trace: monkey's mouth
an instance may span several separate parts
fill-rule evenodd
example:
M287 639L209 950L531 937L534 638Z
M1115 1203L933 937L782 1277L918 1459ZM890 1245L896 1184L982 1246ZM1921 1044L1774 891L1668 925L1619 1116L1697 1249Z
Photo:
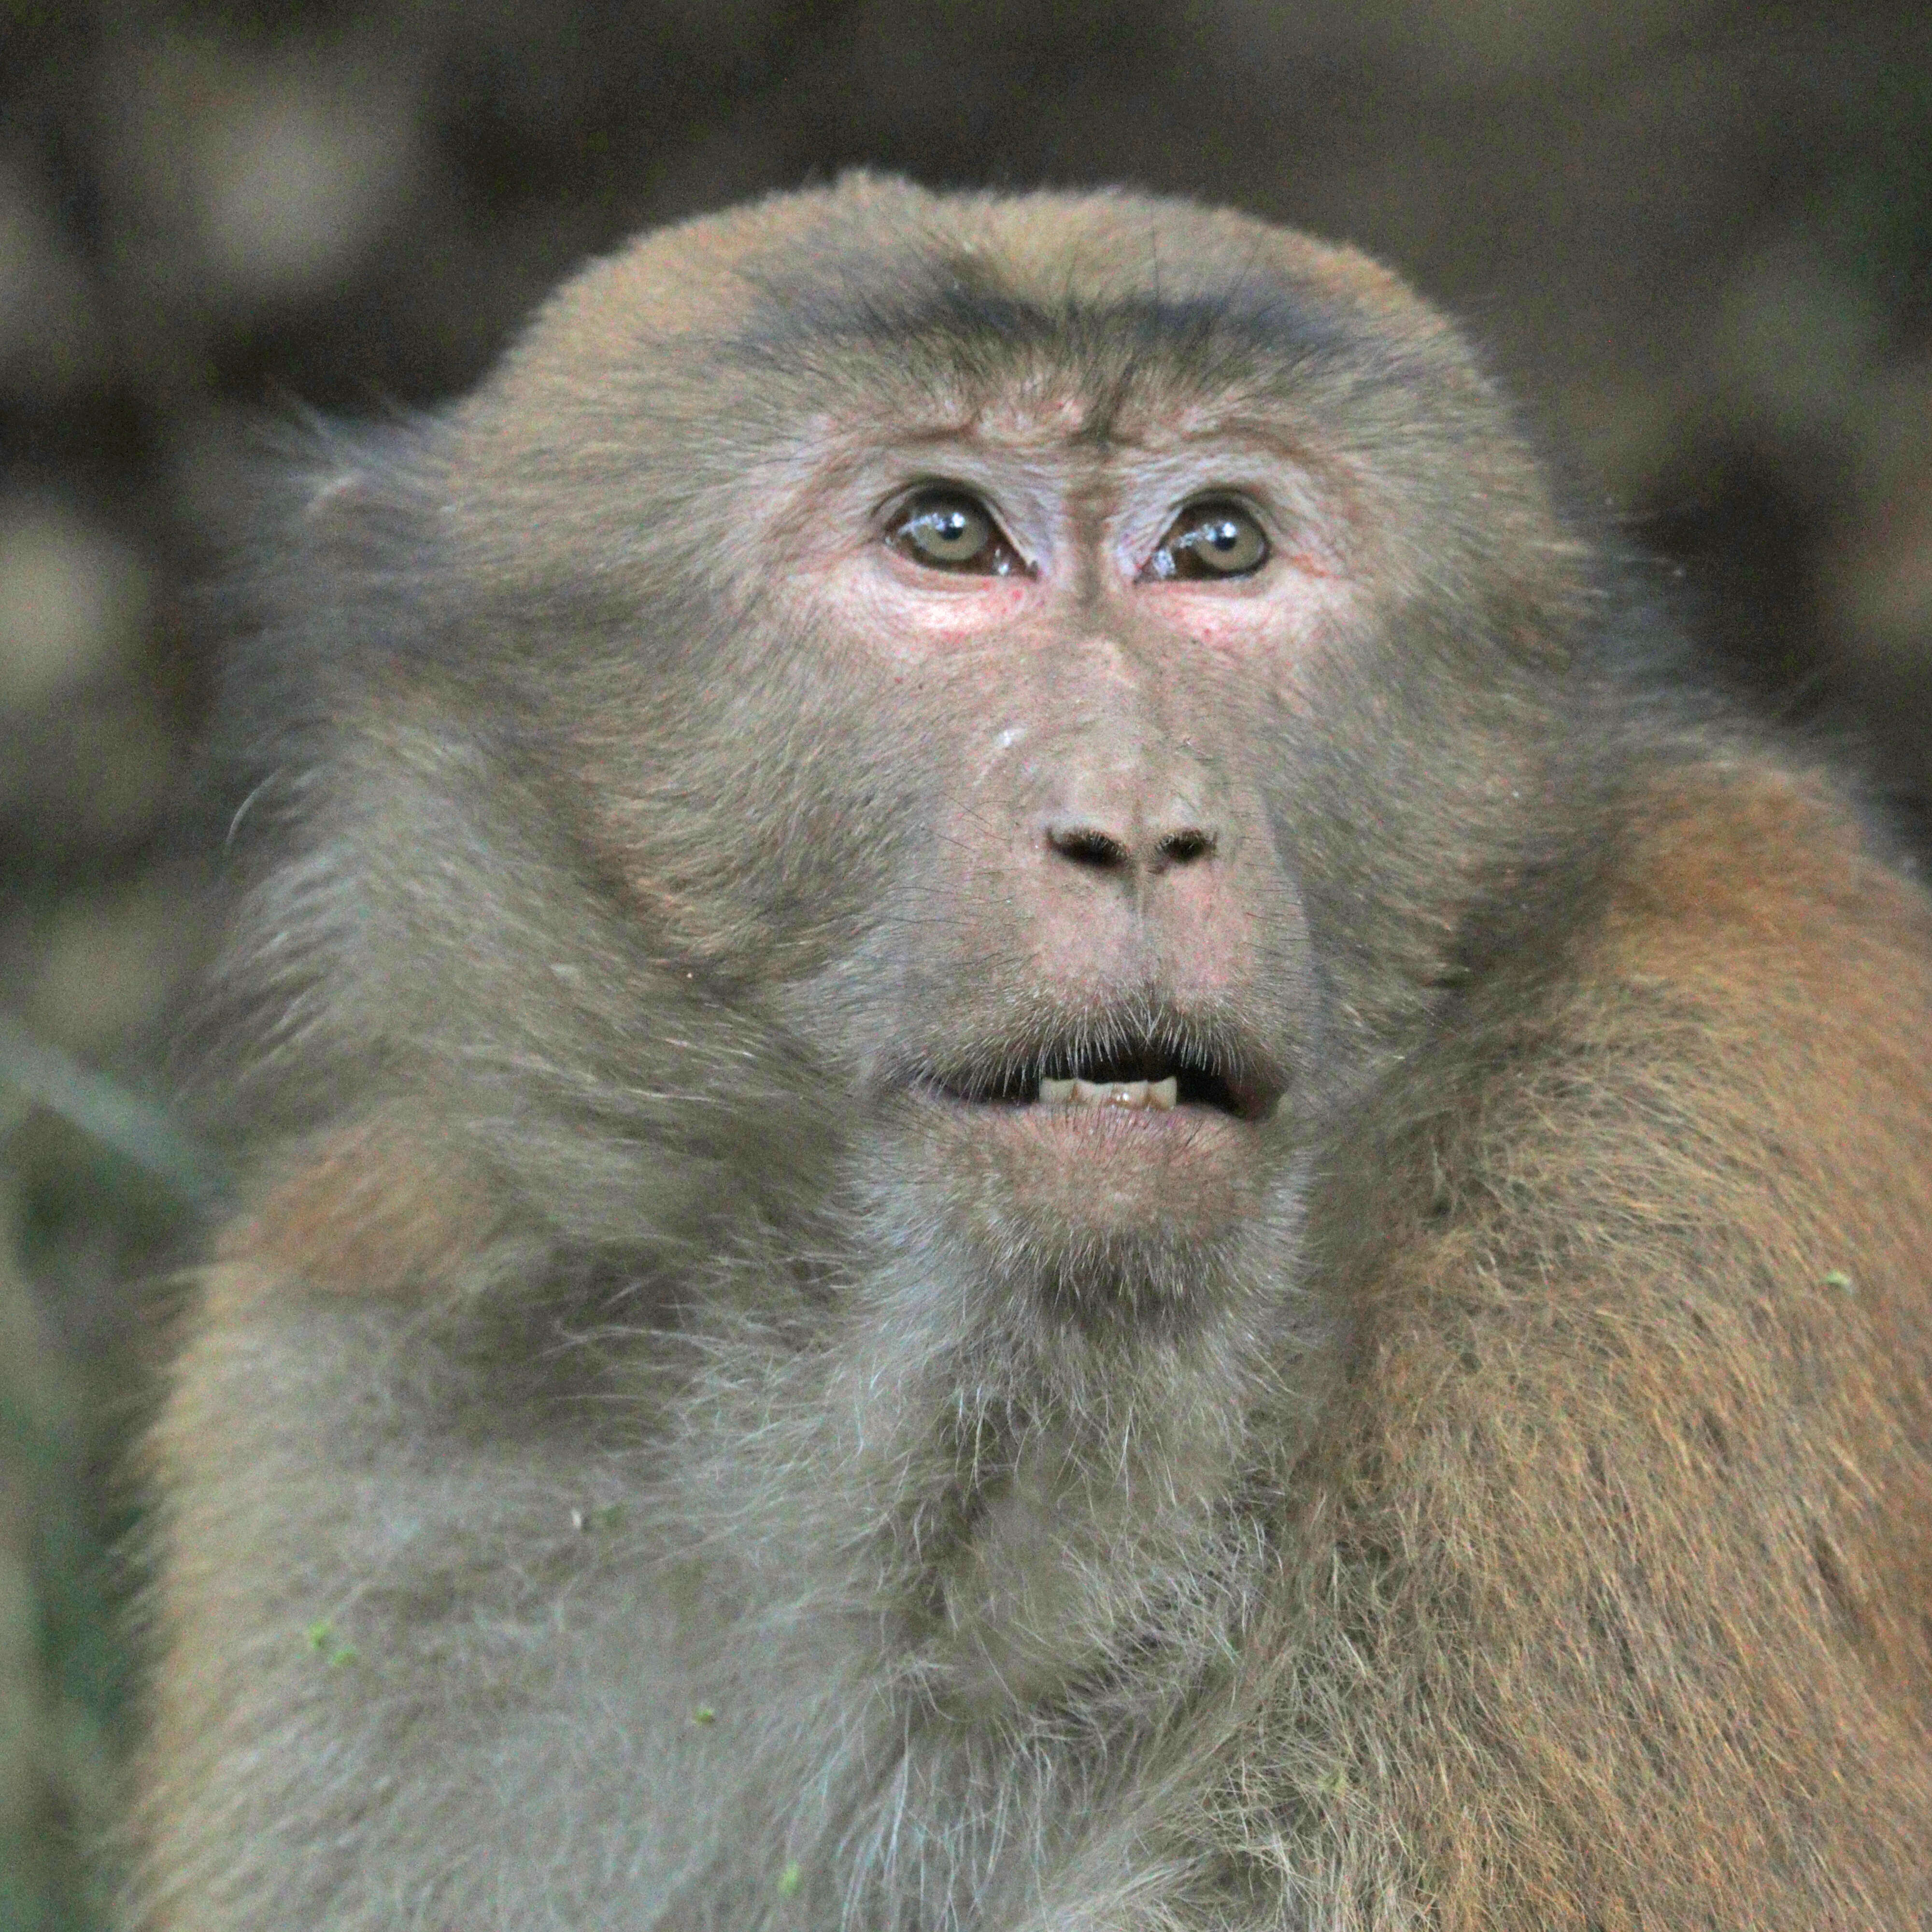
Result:
M1274 1111L1282 1084L1252 1052L1222 1048L1206 1042L1167 1044L1152 1037L1099 1044L1063 1044L982 1066L926 1076L921 1083L956 1102L970 1106L1103 1110L1163 1114L1184 1109L1204 1109L1250 1123L1264 1120Z

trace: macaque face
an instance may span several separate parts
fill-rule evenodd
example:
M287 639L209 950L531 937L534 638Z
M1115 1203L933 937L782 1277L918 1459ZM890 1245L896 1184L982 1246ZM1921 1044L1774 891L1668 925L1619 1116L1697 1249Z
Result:
M901 974L853 1041L863 1105L886 1120L901 1163L946 1202L946 1218L983 1253L1063 1276L1081 1258L1212 1250L1264 1208L1292 1136L1294 1070L1317 1050L1320 1028L1305 913L1268 800L1280 716L1346 595L1336 546L1307 472L1251 427L1117 422L1096 441L1082 398L1064 391L959 423L827 431L826 455L777 512L795 586L782 620L789 632L838 638L844 671L875 693L882 721L913 710L941 782L926 789L884 923Z
M1462 590L1526 472L1488 476L1412 403L1411 371L1316 315L1300 343L1232 296L1169 313L1147 291L959 320L956 291L904 315L842 314L811 260L789 293L777 274L716 334L662 335L614 308L638 368L596 368L578 446L555 429L497 542L523 576L537 534L547 582L601 598L595 647L545 650L538 697L587 762L592 832L668 965L770 1012L796 1043L826 1107L825 1132L921 1232L976 1258L976 1276L1094 1300L1210 1304L1252 1236L1278 1277L1298 1184L1298 1154L1426 989L1478 866L1509 845L1495 802L1514 795L1526 734L1498 723L1510 674Z

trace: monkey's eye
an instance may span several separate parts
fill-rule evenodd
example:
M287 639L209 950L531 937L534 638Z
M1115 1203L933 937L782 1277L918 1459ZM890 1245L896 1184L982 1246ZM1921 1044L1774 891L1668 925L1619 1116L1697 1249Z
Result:
M1144 575L1154 579L1207 579L1246 576L1258 570L1270 554L1268 540L1253 514L1236 501L1215 498L1188 506L1175 520L1148 563Z
M984 507L970 496L958 490L934 489L921 492L898 512L887 532L887 541L895 549L926 566L959 573L1006 576L1024 571L1024 563Z

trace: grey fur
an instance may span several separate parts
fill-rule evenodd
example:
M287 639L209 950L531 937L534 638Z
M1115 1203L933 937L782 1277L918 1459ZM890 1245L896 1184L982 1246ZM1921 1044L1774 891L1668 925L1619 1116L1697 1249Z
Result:
M1898 1216L1863 1219L1852 1154L1790 1144L1801 1031L1708 968L1616 963L1629 920L1666 961L1678 916L1630 913L1672 873L1645 843L1681 786L1719 839L1732 795L1819 795L1818 850L1850 823L1804 764L1640 685L1619 656L1635 614L1556 509L1500 399L1453 332L1368 264L1228 217L1128 197L948 200L864 178L648 242L567 290L476 399L377 451L343 450L262 577L228 713L250 806L236 834L238 913L210 1006L209 1091L256 1177L190 1330L160 1432L156 1739L143 1766L130 1928L920 1932L1903 1923L1932 1846L1931 1778L1868 1698L1886 1669L1923 1716L1924 1670L1839 1636L1794 1524L1814 1521L1869 1604L1903 1602L1844 1459L1903 1503L1927 1493L1922 1348L1786 1345L1828 1262L1924 1298L1894 1262L1924 1237L1923 1158L1889 1141ZM976 962L947 949L962 919L997 932L1004 864L941 838L964 794L951 670L885 696L824 619L788 604L812 566L760 550L757 506L830 412L1016 396L1058 381L1089 401L1097 442L1134 411L1240 393L1274 414L1354 532L1353 600L1294 707L1213 660L1152 680L1146 726L1208 742L1252 812L1234 826L1264 970L1226 1010L1174 1012L1156 974L1076 1000L1027 982L1020 932ZM1083 1034L1168 1028L1275 1060L1288 1096L1252 1142L1264 1185L1213 1236L1059 1243L974 1179L910 1160L905 1082L976 1073ZM1867 906L1834 913L1853 950L1924 908L1875 862Z

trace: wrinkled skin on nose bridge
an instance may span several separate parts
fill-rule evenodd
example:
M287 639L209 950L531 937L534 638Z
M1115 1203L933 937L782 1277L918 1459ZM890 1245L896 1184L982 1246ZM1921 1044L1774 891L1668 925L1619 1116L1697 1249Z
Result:
M1124 717L1102 711L1086 728L1064 734L1044 761L1041 832L1049 848L1076 862L1111 864L1126 870L1159 874L1179 863L1232 857L1233 850L1222 778L1194 742L1174 730L1130 716Z
M1046 650L1022 686L1022 698L1041 724L1022 725L1018 748L1030 752L1016 773L1041 838L1086 833L1107 843L1124 867L1162 869L1182 849L1191 857L1232 857L1236 811L1218 741L1237 722L1228 705L1216 704L1222 682L1191 641L1152 630L1137 635L1116 625Z
M1264 928L1282 898L1258 774L1232 748L1254 742L1252 708L1186 638L1119 626L1007 642L975 670L976 716L962 710L958 723L979 738L970 782L953 790L938 826L950 882L950 935L964 954L1024 959L1016 979L1037 992L1075 998L1160 986L1170 997L1222 998L1252 981L1270 945Z

